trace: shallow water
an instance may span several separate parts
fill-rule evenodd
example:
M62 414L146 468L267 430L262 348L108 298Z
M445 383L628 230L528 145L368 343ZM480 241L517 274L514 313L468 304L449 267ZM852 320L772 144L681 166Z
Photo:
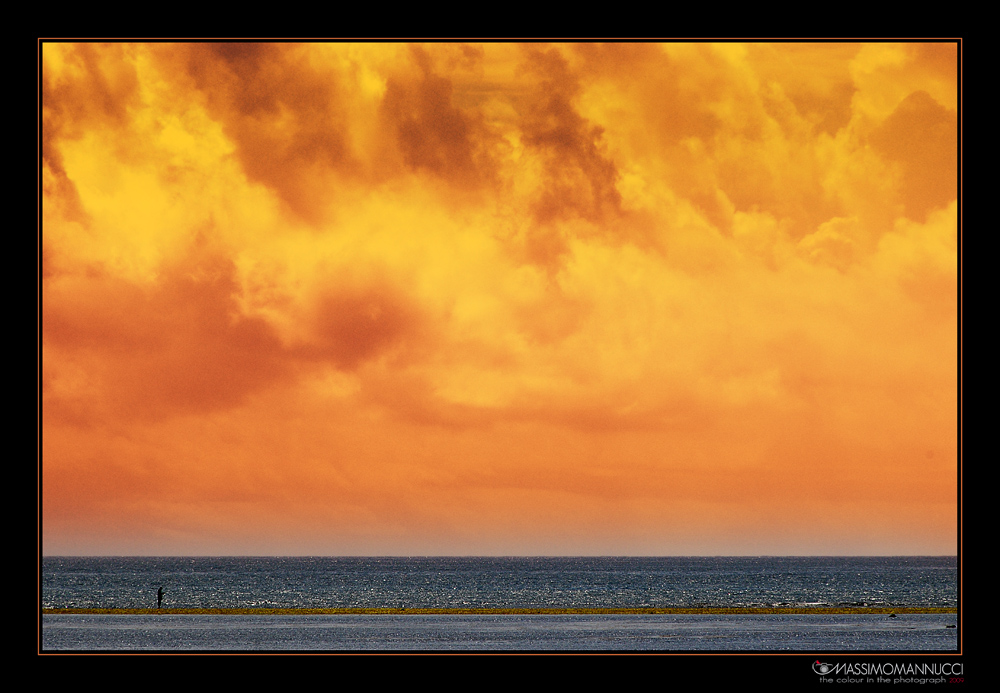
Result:
M957 607L957 561L955 557L735 557L466 558L255 558L235 557L73 558L45 557L42 566L42 606L46 608L155 608L157 587L165 588L164 607L183 608L592 608L791 606Z
M476 558L258 558L232 557L74 558L45 557L42 566L42 608L155 608L157 587L165 588L164 608L524 608L808 607L813 606L958 607L958 573L956 557ZM43 650L286 651L346 650L665 651L955 651L958 646L955 614L843 615L457 615L154 615L43 615Z
M955 614L901 614L893 618L886 615L324 615L276 616L164 615L47 615L43 616L42 651L111 651L424 651L453 650L528 651L823 651L956 651L958 629L946 627L957 622Z

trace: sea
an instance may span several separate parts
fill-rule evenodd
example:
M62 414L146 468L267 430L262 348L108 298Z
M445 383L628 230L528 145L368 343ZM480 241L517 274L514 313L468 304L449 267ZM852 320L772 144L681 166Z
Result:
M200 614L42 614L40 652L106 651L305 652L425 651L792 652L958 652L960 627L957 613L906 613L906 608L958 608L959 588L957 557L898 557L44 557L41 562L41 609L149 609L157 607L157 590L163 589L163 609L600 609L880 607L901 613L855 614L685 614L527 613L224 615Z

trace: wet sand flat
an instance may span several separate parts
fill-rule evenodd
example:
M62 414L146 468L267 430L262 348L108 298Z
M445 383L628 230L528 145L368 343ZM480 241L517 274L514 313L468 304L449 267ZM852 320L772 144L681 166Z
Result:
M42 651L429 651L456 650L495 651L648 651L679 652L714 651L766 652L889 651L957 651L958 639L955 613L843 614L817 613L754 614L634 613L340 613L254 614L164 613L48 613L43 615Z

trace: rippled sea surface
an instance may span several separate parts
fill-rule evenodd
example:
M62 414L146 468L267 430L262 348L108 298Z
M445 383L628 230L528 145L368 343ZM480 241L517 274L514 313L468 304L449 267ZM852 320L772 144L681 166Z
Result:
M776 606L888 606L957 607L957 561L955 557L806 557L636 558L632 557L568 558L362 558L129 557L121 558L45 557L42 566L42 607L47 608L154 608L158 587L165 589L164 606L179 608L592 608Z
M42 565L42 608L153 608L158 587L164 589L164 608L597 608L874 606L879 607L958 607L956 557L564 558L279 558L202 557L110 558L46 557ZM151 615L43 615L42 651L341 651L384 650L583 651L957 651L956 614L841 615L799 614L753 615L564 614L560 615L204 615L167 613Z

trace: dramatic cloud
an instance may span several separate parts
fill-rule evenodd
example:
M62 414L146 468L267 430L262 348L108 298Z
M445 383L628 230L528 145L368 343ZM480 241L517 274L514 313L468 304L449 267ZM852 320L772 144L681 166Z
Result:
M45 43L42 52L42 437L44 549L47 553L519 554L950 553L956 551L958 205L957 45L953 44L545 44Z

